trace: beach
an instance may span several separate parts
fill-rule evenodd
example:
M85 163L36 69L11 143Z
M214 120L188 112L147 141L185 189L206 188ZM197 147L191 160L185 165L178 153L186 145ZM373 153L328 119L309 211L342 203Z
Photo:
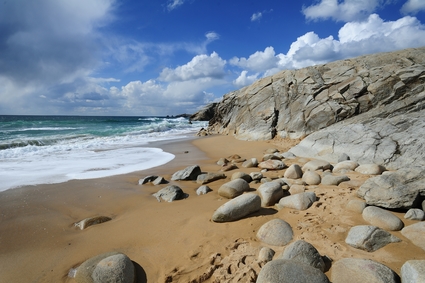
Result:
M265 246L255 236L261 226L271 219L280 218L289 223L294 231L294 240L303 239L314 245L321 255L325 255L334 261L346 257L367 258L385 264L399 274L401 266L409 259L425 259L425 251L415 246L398 231L392 233L403 241L388 245L372 253L350 247L344 242L350 227L357 225L367 225L360 214L345 209L348 200L356 198L356 190L369 176L353 173L346 174L352 179L337 186L307 186L307 191L314 191L319 199L309 209L302 211L285 208L278 210L274 207L263 208L258 212L238 221L225 223L215 223L210 220L213 212L228 200L217 195L218 188L229 180L234 172L259 172L260 168L239 168L225 173L228 178L208 183L213 192L198 196L195 191L200 185L193 181L173 181L169 183L179 185L189 196L185 199L172 202L159 202L151 195L167 185L138 184L138 180L149 175L159 175L170 181L172 173L198 163L203 172L219 172L221 168L216 163L219 158L237 154L244 158L256 158L260 160L268 148L275 148L284 153L297 141L282 140L266 141L239 141L230 136L211 136L158 142L153 145L175 155L173 160L163 165L147 170L97 179L71 180L63 183L28 186L0 192L0 282L76 282L68 276L68 272L86 260L101 253L114 251L126 254L136 266L137 282L198 282L216 260L222 260L222 266L232 271L234 277L238 276L238 268L233 264L237 258L254 258L260 247ZM74 223L91 216L108 216L113 220L82 230L78 229ZM273 179L283 176L284 170L266 172L264 175ZM416 221L403 219L404 212L393 212L408 226ZM307 162L306 159L284 160L287 164ZM285 247L271 247L279 255ZM216 278L212 276L203 282L215 282ZM249 183L252 189L257 189L260 184ZM223 272L217 268L216 274Z

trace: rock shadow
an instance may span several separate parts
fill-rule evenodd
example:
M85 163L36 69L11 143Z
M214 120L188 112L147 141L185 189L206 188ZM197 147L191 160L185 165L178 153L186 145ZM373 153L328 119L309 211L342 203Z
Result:
M133 261L132 262L133 264L135 269L136 281L135 279L134 283L147 283L147 277L146 273L143 268L137 263Z
M267 207L269 208L262 207L259 211L252 213L245 217L243 218L259 217L257 216L273 215L275 214L279 211L273 208Z

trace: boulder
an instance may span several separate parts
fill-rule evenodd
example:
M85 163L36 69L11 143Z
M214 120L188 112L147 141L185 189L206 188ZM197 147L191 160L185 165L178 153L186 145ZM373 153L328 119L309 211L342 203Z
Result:
M409 209L404 216L405 219L416 220L417 220L421 221L425 219L425 212L423 210L419 209Z
M242 163L247 160L243 158L237 154L233 154L235 155L228 156L227 159L231 161L233 163Z
M135 269L133 263L126 255L119 253L112 252L99 255L89 259L81 264L77 269L74 280L78 283L104 283L108 282L125 283L133 283L135 280Z
M262 159L262 161L273 160L281 160L282 158L281 156L273 154L265 154Z
M199 175L198 175L196 179L196 182L199 184L205 184L221 179L225 179L226 177L226 175L222 173L203 173Z
M289 191L290 194L293 195L301 193L304 193L306 189L304 185L303 185L294 184L290 186Z
M357 190L357 195L365 200L368 205L374 205L391 209L402 208L407 209L419 206L420 202L420 196L425 196L425 186L422 185L425 183L425 167L410 167L391 172L386 172L382 175L370 178Z
M308 162L302 167L302 171L304 172L309 171L323 170L324 171L330 169L331 169L331 165L328 161L320 160L312 160Z
M292 260L282 259L277 259L269 262L262 268L258 276L256 283L324 283L329 283L329 281L325 274L320 270L309 265Z
M252 172L248 175L250 175L253 181L258 181L262 179L263 178L263 174L260 172Z
M212 219L215 222L226 222L235 221L240 219L244 217L261 209L261 200L259 196L253 193L248 193L237 197L227 202L218 208L213 214Z
M273 170L281 170L285 168L286 167L285 163L279 160L266 160L268 161L264 161L258 164L258 167L262 169Z
M396 273L388 267L380 263L367 259L349 258L345 258L335 262L332 267L331 271L332 271L331 279L332 283L362 283L366 282L371 283L399 283L400 279Z
M197 196L198 195L202 195L207 194L207 193L212 191L212 189L206 185L204 185L200 186L196 191Z
M162 177L159 177L155 179L152 183L155 185L165 184L169 183L166 179Z
M300 193L293 195L287 196L283 198L280 199L279 204L278 202L279 207L289 208L299 210L305 210L309 208L316 200L316 194L313 192L303 192L305 193Z
M350 158L346 153L342 153L338 158L338 163L345 161L351 160L350 159Z
M94 225L106 222L112 220L110 217L104 216L95 216L97 217L93 217L87 218L75 223L74 226L80 228L78 229L83 230L93 225Z
M275 254L275 251L272 249L268 247L262 247L259 252L258 259L258 261L263 262L268 262L272 260Z
M171 180L175 181L182 180L196 180L198 175L199 175L202 173L200 167L197 165L192 165L194 166L190 166L182 170L176 172L172 175Z
M252 181L252 177L250 175L243 172L236 172L232 174L231 179L232 180L238 179L242 179L249 183Z
M258 165L258 160L255 158L251 158L242 163L242 167L247 168L257 167Z
M354 212L359 213L361 214L366 207L367 205L364 201L360 200L353 199L348 202L346 206L346 209L351 211Z
M296 158L296 154L295 156L292 152L285 152L281 154L282 158L285 159L294 159Z
M153 196L157 198L158 202L161 202L161 199L165 200L163 201L171 202L175 200L180 200L186 198L188 195L183 192L181 188L175 185L171 185L162 189L153 195Z
M261 185L259 187L257 190L262 200L262 206L271 206L278 202L284 195L284 192L282 188L282 183L278 181L271 181L273 182L268 182Z
M389 211L378 207L372 206L367 206L363 211L362 215L364 220L373 225L381 228L387 230L394 231L398 231L402 229L404 225L402 221L396 216Z
M409 239L412 243L421 248L425 251L425 237L423 236L425 233L425 222L420 222L404 227L401 231L402 235Z
M283 220L279 219L274 219L262 225L257 233L257 238L262 242L270 245L277 246L284 246L288 244L292 240L293 236L293 232L292 228L288 223Z
M315 247L309 243L303 240L298 240L288 245L280 256L279 258L282 259L292 260L301 263L311 266L318 269L324 273L325 268L325 264L321 256Z
M331 186L329 185L337 186L342 182L350 181L350 179L346 176L345 175L341 176L337 176L330 174L326 174L321 180L321 184Z
M401 279L403 283L414 283L425 282L425 260L410 260L406 262L405 262L401 269Z
M217 162L216 164L220 166L223 166L228 164L229 162L230 161L225 158L220 158Z
M297 179L301 178L303 173L301 167L297 164L293 164L287 168L284 174L285 179L286 178L293 179Z
M249 185L245 180L241 179L236 179L222 185L218 190L218 194L221 196L229 199L234 198L242 194L250 189Z
M361 164L363 165L359 165L355 170L356 172L367 175L379 175L383 172L385 171L385 167L382 166L377 164Z
M230 171L235 169L239 169L238 168L235 164L231 163L232 164L227 164L222 166L221 171L225 172Z
M139 179L138 184L141 185L151 182L152 182L158 178L159 177L155 175L151 175L149 176L144 177L146 178Z
M375 251L385 246L390 243L400 242L400 239L390 234L390 233L375 226L360 225L352 227L349 232L345 241L349 245L355 248L371 252Z
M356 161L346 160L338 163L334 166L332 172L335 173L343 173L349 171L354 171L359 165Z
M320 175L316 172L312 171L307 171L303 174L302 179L307 185L316 185L320 184L321 180L321 179Z

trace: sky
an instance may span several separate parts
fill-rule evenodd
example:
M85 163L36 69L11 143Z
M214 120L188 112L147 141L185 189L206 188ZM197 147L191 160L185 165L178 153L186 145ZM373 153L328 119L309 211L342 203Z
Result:
M283 70L296 69L362 55L425 46L425 0L228 0L1 0L0 5L0 115L93 115L138 116L173 115L195 112L208 103L219 101L226 93L239 89L261 78Z

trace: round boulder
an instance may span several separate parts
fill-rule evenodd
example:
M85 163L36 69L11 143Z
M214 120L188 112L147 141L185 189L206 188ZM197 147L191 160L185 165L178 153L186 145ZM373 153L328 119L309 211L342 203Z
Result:
M244 194L242 193L249 190L249 185L245 180L241 179L236 179L222 185L218 190L218 194L221 196L229 199L234 198L238 196Z
M364 209L362 215L364 220L373 225L381 228L385 230L398 231L402 229L404 225L402 221L396 216L389 211L378 207L373 206L369 206Z
M284 251L279 258L284 259L293 260L305 264L309 265L320 270L324 272L325 268L325 264L321 256L315 247L309 243L303 240L299 240L293 243L292 243L286 247Z
M282 188L282 184L278 181L271 181L273 182L268 182L261 185L260 186L257 190L259 193L262 199L262 206L271 206L278 202L283 196L284 192Z
M293 164L285 171L284 176L285 178L292 179L298 179L302 177L302 171L301 167L297 164Z
M261 200L259 196L253 193L248 193L237 197L227 202L218 208L213 214L212 219L215 222L226 222L235 221L240 219L248 215L261 209Z
M312 171L306 171L303 175L302 180L308 185L316 185L320 184L321 180L321 179L320 175L316 172Z
M258 167L262 169L273 170L281 170L285 168L286 167L285 163L279 160L266 160L268 161L264 161L260 163L259 163Z
M293 232L292 228L288 223L283 220L279 219L274 219L262 225L257 233L257 238L262 242L270 245L277 246L284 246L288 244L292 240L293 236Z

